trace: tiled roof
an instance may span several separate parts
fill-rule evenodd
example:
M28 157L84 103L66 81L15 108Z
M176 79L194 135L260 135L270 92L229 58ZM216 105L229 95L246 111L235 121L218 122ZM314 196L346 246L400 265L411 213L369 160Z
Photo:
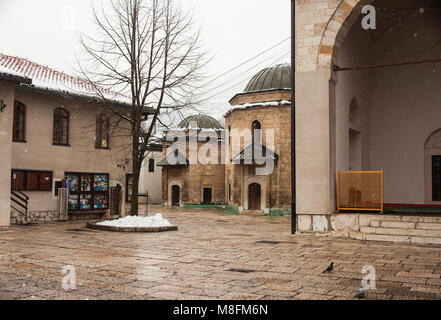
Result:
M101 97L93 86L85 80L64 73L22 58L0 54L0 73L32 79L32 86L36 88L62 93L66 93L99 98ZM130 99L122 94L117 93L107 89L100 88L100 90L106 99L112 100L125 103L130 103Z

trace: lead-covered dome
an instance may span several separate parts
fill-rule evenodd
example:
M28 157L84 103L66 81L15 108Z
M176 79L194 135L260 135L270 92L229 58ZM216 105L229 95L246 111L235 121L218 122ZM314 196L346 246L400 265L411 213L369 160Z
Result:
M219 130L223 129L223 127L220 122L215 119L212 117L204 115L195 115L185 118L178 126L178 128L183 129L212 129Z
M245 93L256 92L278 89L291 89L291 68L290 64L279 64L269 68L264 69L255 75L250 81L246 87L244 91Z

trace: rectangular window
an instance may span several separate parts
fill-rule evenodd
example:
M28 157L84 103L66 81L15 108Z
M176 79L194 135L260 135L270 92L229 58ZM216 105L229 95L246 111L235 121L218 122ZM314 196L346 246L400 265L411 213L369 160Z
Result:
M52 172L48 171L17 170L13 169L11 177L11 187L12 191L52 191Z
M53 127L53 144L55 145L59 145L68 146L69 119L69 113L65 110L61 108L57 108L59 109L54 110Z
M435 155L437 156L432 156L432 201L441 201L441 156L439 155Z
M69 211L76 211L105 210L109 208L109 174L79 173L66 173L69 189Z
M155 160L153 159L149 159L149 172L152 173L154 172L155 162Z
M109 137L108 132L109 122L108 118L104 117L103 115L99 115L96 120L96 148L100 148L105 149L109 148Z
M26 114L26 110L25 106L18 102L15 102L14 108L13 127L13 141L16 142L25 142L25 136Z

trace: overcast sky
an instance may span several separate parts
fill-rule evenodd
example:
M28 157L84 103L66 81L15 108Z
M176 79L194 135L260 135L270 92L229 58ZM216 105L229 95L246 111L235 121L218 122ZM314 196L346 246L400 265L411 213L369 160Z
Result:
M93 33L90 15L91 0L0 0L0 53L22 57L67 73L73 73L72 67L75 63L75 52L79 52L79 33L89 34ZM207 70L208 79L213 78L246 61L290 36L290 0L180 0L181 5L193 7L196 22L201 28L204 46L213 53L214 57ZM277 63L289 62L290 52L290 41L285 41L280 45L210 84L211 91L204 98L211 97L208 104L201 106L202 112L221 118L229 106L228 101L234 94L242 91L251 77L261 69Z

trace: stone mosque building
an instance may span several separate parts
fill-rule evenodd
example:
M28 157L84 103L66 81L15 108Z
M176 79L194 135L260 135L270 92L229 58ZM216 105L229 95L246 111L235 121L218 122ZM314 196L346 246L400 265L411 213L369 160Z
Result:
M365 233L381 231L378 238L410 242L440 243L441 217L410 217L405 214L441 214L441 0L296 0L295 39L295 161L297 230L303 232L322 232L337 231ZM291 202L290 111L290 65L277 65L263 70L252 78L244 90L231 99L224 126L211 117L198 115L184 120L177 128L189 145L170 153L171 142L164 141L165 149L158 164L162 169L162 199L166 205L205 204L228 204L242 211L255 210L268 213L274 210L289 211ZM70 110L61 98L55 103L51 92L42 92L48 85L39 87L22 73L5 67L0 73L0 141L4 147L0 157L4 165L0 172L0 182L8 190L12 187L31 191L32 205L44 205L57 214L57 186L70 174L87 182L96 180L98 192L78 191L71 200L73 207L87 209L94 204L101 211L108 203L108 191L98 191L121 185L124 189L125 167L111 160L111 152L103 133L106 126L97 110L79 106ZM96 155L95 161L81 159L80 145L70 143L68 137L80 131L81 119L75 115L81 111L97 130L86 139ZM29 95L29 105L44 106L44 127L49 129L40 132L30 124L26 131L26 99ZM11 193L0 194L0 230L10 226ZM42 157L30 163L31 157L18 157L33 144L37 155L54 154L58 161L53 168L50 159ZM394 228L383 228L379 212L396 212ZM240 139L239 148L233 148L237 132L261 128L261 134ZM274 170L268 175L259 175L262 155L274 162ZM195 162L192 155L195 150L219 161L207 164ZM213 154L205 145L209 139L222 152ZM370 182L367 174L381 172L381 180ZM341 180L340 174L353 175L359 180ZM360 214L373 208L379 211L374 214ZM191 134L194 130L200 135L196 142ZM274 139L267 139L270 131L274 131ZM108 162L98 160L105 156Z
M227 152L219 152L219 163L206 165L192 162L186 158L173 164L170 158L185 156L181 153L171 153L164 149L164 160L157 164L163 167L163 200L166 205L201 204L228 204L241 210L259 210L267 213L271 210L289 210L291 204L290 147L290 65L282 64L262 70L251 79L243 92L235 95L230 101L231 107L225 116L225 128L213 118L203 115L192 116L182 121L177 129L185 132L188 140L189 129L195 129L199 132L211 130L216 133L218 141L218 151L225 147ZM258 154L273 159L274 169L270 175L259 175L255 170L263 164L256 158ZM232 141L236 132L243 133L238 150L234 150ZM252 153L254 139L253 132L260 134L257 154ZM267 146L267 133L269 129L274 130L274 141L271 141L271 146ZM206 141L200 138L197 144L198 151ZM188 143L185 154L189 155L191 147ZM225 156L224 162L220 161L222 156ZM194 127L189 126L193 121Z
M399 213L441 212L441 2L436 0L296 0L296 66L295 103L296 125L296 199L297 227L299 231L326 232L336 230L359 231L369 225L370 216L355 210L342 214L338 214L341 197L349 197L366 208L381 201L381 210L394 210ZM256 127L276 129L274 146L270 150L276 160L275 172L265 177L255 177L253 165L242 164L241 159L247 156L247 146L238 154L233 154L231 161L227 161L219 177L224 178L223 189L218 194L224 201L244 209L258 209L267 211L271 208L289 208L290 198L290 143L289 90L286 82L289 66L278 66L262 71L254 77L244 91L231 99L231 109L225 116L226 129ZM338 174L349 171L382 172L381 198L371 199L368 188L364 195L355 185L343 190ZM182 196L181 202L202 202L203 185L199 184L197 192L199 199ZM376 19L374 26L367 27L362 23L373 7ZM407 241L428 241L424 238L410 237L405 231L402 238ZM262 149L267 142L262 134ZM168 181L163 188L172 188ZM213 198L212 203L222 200Z

